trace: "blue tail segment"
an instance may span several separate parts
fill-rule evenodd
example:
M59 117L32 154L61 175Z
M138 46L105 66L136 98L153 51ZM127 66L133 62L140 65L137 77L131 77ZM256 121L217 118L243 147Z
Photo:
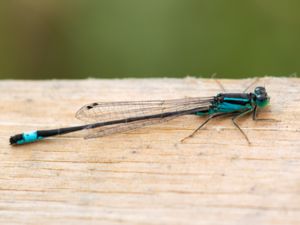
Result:
M34 142L39 140L43 139L43 137L38 135L38 133L37 131L33 131L31 132L24 133L22 134L18 134L10 138L10 144L13 145L15 144L20 145L22 144Z
M48 130L40 130L29 132L24 133L15 135L11 137L10 138L10 144L13 145L19 145L28 143L35 142L42 139L53 136L60 135L85 129L89 129L94 127L93 126L97 127L98 124L91 124L93 125L92 127L89 123L88 125L79 126L63 128Z

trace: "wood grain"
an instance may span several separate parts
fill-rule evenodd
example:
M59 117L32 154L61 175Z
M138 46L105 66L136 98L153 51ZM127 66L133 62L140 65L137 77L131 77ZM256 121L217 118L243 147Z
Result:
M194 116L186 116L161 124L126 133L97 139L82 140L83 132L53 138L36 143L12 148L8 143L9 136L19 132L81 124L73 115L82 105L96 101L167 99L200 96L210 96L220 92L220 88L214 80L190 78L180 79L145 79L99 80L92 79L71 81L0 81L1 108L0 151L0 224L161 224L300 224L300 78L274 78L261 78L258 84L265 85L271 98L271 105L259 113L260 118L276 118L279 122L255 122L249 116L238 121L253 144L249 145L229 119L217 119L211 122L193 138L181 144L180 139L190 134L205 119ZM243 80L219 80L229 92L240 92L251 83L251 79Z

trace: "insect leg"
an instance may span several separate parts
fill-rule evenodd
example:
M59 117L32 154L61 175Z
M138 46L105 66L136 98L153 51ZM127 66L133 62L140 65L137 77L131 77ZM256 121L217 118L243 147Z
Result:
M265 121L274 122L278 122L280 121L275 119L269 118L257 118L257 113L258 109L257 106L255 106L253 112L252 117L254 121Z
M214 78L215 81L221 89L223 93L224 91L224 93L227 92L223 85L219 80L215 79Z
M239 118L253 111L253 109L249 109L251 110L247 110L240 113L232 117L232 121L233 123L239 130L243 135L247 141L250 146L251 143L244 131L243 131L236 121Z
M244 88L243 94L244 93L250 89L250 87L251 87L258 82L260 78L256 78L253 82L249 83L251 84L247 86L245 90Z
M181 142L183 142L187 139L193 137L202 127L212 119L216 117L223 116L223 115L227 115L229 113L220 113L218 114L214 114L210 116L196 129L188 136L182 139Z
M212 74L211 78L215 80L213 81L215 81L222 91L223 92L225 93L226 91L224 87L221 82L217 79L215 77L218 75L215 73L213 74Z

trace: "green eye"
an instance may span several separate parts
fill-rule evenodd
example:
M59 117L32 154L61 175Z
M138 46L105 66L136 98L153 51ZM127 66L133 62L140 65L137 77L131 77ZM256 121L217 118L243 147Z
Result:
M256 102L259 107L262 108L268 105L270 101L270 98L268 97L261 100L259 99L258 98Z

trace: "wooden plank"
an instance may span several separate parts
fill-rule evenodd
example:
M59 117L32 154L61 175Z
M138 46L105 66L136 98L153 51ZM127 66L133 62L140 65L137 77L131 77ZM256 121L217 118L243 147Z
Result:
M70 81L0 81L1 107L0 154L0 224L174 224L300 224L300 78L273 78L269 77L260 79L259 84L265 85L271 98L271 105L260 112L259 116L265 118L276 118L280 122L255 122L249 117L239 121L252 143L250 147L229 119L217 119L211 122L193 138L181 144L180 139L190 134L205 119L194 116L185 116L169 122L130 132L97 139L85 140L81 138L83 133L71 134L42 141L38 143L16 147L9 146L8 139L10 135L24 131L82 124L72 116L82 105L96 101L167 99L200 96L210 96L220 92L220 88L214 80L189 78L181 79L145 79L99 80L94 79ZM225 88L232 92L241 92L253 80L220 80Z

